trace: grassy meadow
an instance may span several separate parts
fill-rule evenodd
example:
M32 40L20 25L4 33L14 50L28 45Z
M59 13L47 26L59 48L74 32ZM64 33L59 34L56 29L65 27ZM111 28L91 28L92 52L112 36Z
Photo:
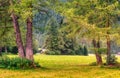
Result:
M22 69L17 70L7 69L0 69L0 78L120 78L120 68L108 68L97 66L90 66L89 64L93 62L95 62L95 57L93 56L67 56L59 55L61 56L51 55L36 55L35 56L34 55L35 61L39 62L42 67L40 68L34 69L20 70ZM118 60L120 61L120 59L118 56ZM15 56L10 56L13 57Z

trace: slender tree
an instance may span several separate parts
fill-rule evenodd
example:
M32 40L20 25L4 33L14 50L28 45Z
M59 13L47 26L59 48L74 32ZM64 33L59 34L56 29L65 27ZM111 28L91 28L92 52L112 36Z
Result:
M102 64L102 59L101 55L98 51L98 50L100 47L100 41L98 39L98 43L95 39L93 39L93 43L95 54L97 60L97 64L100 65Z
M14 12L14 10L11 11L11 15L13 22L13 24L15 32L16 42L18 48L18 52L20 57L23 58L25 57L24 52L23 42L22 41L20 29L18 21L18 17ZM14 5L12 0L10 0L10 5L13 6L14 6Z
M32 33L32 20L29 18L27 18L27 27L26 40L26 58L30 60L33 60L33 46Z

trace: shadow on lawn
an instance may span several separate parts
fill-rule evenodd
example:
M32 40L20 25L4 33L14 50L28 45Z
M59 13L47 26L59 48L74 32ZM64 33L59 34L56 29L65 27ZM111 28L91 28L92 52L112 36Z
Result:
M13 68L8 69L10 68L0 68L0 69L7 70L18 71L22 72L27 71L33 72L32 71L36 72L40 71L38 72L43 71L63 71L61 70L68 71L72 71L70 70L77 71L88 72L95 69L100 69L101 71L101 69L103 70L107 69L120 70L120 65L116 66L107 66L103 65L99 66L95 65L94 66L87 64L80 64L76 65L62 65L49 67L45 66L47 67L43 66L42 66L35 68L26 68L22 69L18 68L19 69L15 68L11 69Z
M106 63L103 64L98 66L95 61L94 63L93 61L93 63L88 64L91 66L97 66L104 69L115 69L120 70L120 63L117 62L116 64L107 65Z

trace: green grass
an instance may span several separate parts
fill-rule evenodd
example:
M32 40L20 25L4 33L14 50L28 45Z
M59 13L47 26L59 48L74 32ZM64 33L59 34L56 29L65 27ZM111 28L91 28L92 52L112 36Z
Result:
M95 62L95 57L93 56L60 56L62 55L57 56L39 55L35 55L35 61L39 62L42 67L42 68L33 69L23 70L12 70L4 69L0 69L0 78L120 78L120 69L116 68L113 69L109 68L105 68L97 66L90 66L87 64L94 62ZM14 56L9 56L12 57L16 57ZM119 60L120 60L120 59L118 56Z

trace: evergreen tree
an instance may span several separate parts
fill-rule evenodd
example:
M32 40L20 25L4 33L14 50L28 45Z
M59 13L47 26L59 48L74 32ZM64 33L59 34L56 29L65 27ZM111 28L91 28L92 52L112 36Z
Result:
M100 37L106 38L107 54L107 63L110 64L109 59L111 54L110 52L110 48L111 42L110 44L111 39L111 35L115 34L116 32L118 35L119 31L117 31L113 32L113 26L115 29L115 26L116 20L119 15L119 8L120 10L119 6L120 2L116 0L91 0L93 1L87 0L76 0L72 1L73 0L69 1L64 5L68 7L62 8L63 13L66 13L63 15L67 15L66 16L69 21L68 31L71 27L72 31L72 37L76 35L77 33L81 36L85 36L89 38L93 39L97 40L95 39L99 36Z
M85 45L83 49L84 49L83 53L84 51L83 55L88 56L88 50L86 46Z
M57 51L58 49L58 35L59 35L58 31L58 27L54 17L52 17L50 22L48 23L47 30L47 36L45 44L45 47L51 51Z

